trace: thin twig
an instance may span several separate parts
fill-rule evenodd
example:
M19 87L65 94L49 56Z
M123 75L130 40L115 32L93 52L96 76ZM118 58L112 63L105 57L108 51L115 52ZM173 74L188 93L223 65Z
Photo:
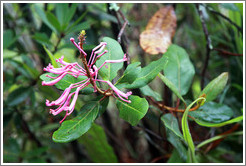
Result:
M216 11L210 7L206 6L208 5L200 4L203 5L205 7L211 12L221 17L226 20L231 24L236 27L241 34L243 34L243 29L240 27L229 18L217 11Z
M205 76L209 61L210 57L210 53L213 47L212 46L210 35L209 35L205 21L203 13L200 7L200 4L196 4L196 7L198 11L201 23L202 23L202 26L206 40L206 57L204 65L202 70L201 77L201 87L204 88L204 84Z
M117 38L118 42L121 43L121 37L125 29L126 25L130 26L129 25L129 22L121 11L120 9L116 12L119 13L124 21L123 26L121 28Z
M234 56L243 56L243 54L234 53L221 49L217 48L213 48L213 50L217 51L225 55Z
M126 27L126 25L130 26L129 22L119 8L116 12L116 10L110 10L108 6L108 12L116 17L118 24L118 26L120 29L117 33L115 29L112 30L116 33L117 37L118 44L119 43L120 43L122 47L124 52L126 53L127 61L124 66L125 66L126 69L126 66L130 64L130 58L128 52L128 47L129 41L127 37L124 33L124 31ZM122 26L122 24L120 19L118 15L119 14L124 22ZM121 37L124 40L122 41L121 42ZM119 29L117 27L117 31Z

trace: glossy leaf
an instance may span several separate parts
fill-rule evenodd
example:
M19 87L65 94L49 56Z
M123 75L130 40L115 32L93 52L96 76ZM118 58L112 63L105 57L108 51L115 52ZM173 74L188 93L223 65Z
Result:
M51 51L47 49L46 46L43 46L44 49L48 55L51 61L51 64L56 68L58 68L59 67L54 57L54 55L50 52Z
M12 92L8 95L7 102L9 106L14 106L19 104L28 98L32 91L33 90L29 87L21 87L17 89Z
M105 61L106 60L118 60L123 59L124 54L120 45L117 41L113 39L108 37L104 37L102 40L102 41L107 43L105 50L108 50L108 53L105 54L97 60L96 65L98 67L100 67ZM123 62L119 63L107 63L99 70L99 74L104 80L108 80L110 81L116 77L117 75L118 70L122 68L123 66Z
M89 131L82 136L79 140L80 144L81 142L86 149L86 150L89 156L94 163L115 163L117 162L117 158L112 147L108 144L106 135L102 127L98 125L94 124L93 124Z
M206 102L208 102L214 100L224 89L228 80L228 74L229 73L225 72L223 73L216 78L211 81L202 91L199 95L206 94Z
M116 86L119 83L124 83L126 82L130 84L138 77L138 75L140 72L141 71L140 62L135 62L135 63L128 65L122 76L122 78L121 76L115 84Z
M82 107L80 111L80 114L75 117L75 118L71 120L67 120L63 122L58 130L54 132L52 138L54 142L64 143L65 142L69 142L78 138L88 131L89 130L99 111L99 102L89 102Z
M64 90L70 86L70 85L84 80L88 78L85 76L80 76L76 78L71 75L67 74L67 75L62 78L64 79L62 79L57 83L54 85L59 89ZM54 77L57 77L58 75L51 73L44 73L46 74L42 74L40 77L40 79L42 79L44 81L48 82L54 80L51 78L45 76L47 75ZM75 89L72 89L71 92L75 91Z
M206 122L219 123L230 119L233 115L234 114L231 108L225 105L213 102L210 102L206 103L197 110L195 111L190 112L189 115L199 120L206 121Z
M219 123L211 123L203 121L198 119L194 119L195 122L201 126L210 127L220 127L230 124L239 122L243 120L243 116L239 116L230 120Z
M169 47L167 52L163 55L168 57L168 62L164 70L164 74L167 79L173 84L181 95L185 95L188 91L191 85L195 72L194 67L190 60L188 55L185 50L177 45L174 45L174 44Z
M128 122L133 126L137 125L139 121L140 120L144 117L148 110L149 105L148 104L147 100L145 98L141 98L137 96L131 95L129 98L129 99L131 102L132 103L127 103L119 99L117 99L116 104L119 111L119 114L121 118Z
M185 103L187 103L185 101L179 92L179 91L176 86L163 75L160 73L158 75L168 88L180 99Z
M146 85L152 81L162 69L164 69L165 66L168 60L167 59L164 55L163 57L156 61L154 61L149 64L145 67L141 69L141 71L138 76L134 82L130 84L125 84L121 86L128 89L130 89L140 88Z
M175 12L172 6L165 6L158 10L155 14L149 21L145 31L141 33L140 38L140 44L144 51L150 54L152 54L165 53L170 45L171 44L171 40L174 35L176 28L176 17Z
M180 131L179 128L178 122L176 118L170 113L166 114L161 117L161 119L165 126L166 127L174 133L179 137L182 139L183 139L183 136Z

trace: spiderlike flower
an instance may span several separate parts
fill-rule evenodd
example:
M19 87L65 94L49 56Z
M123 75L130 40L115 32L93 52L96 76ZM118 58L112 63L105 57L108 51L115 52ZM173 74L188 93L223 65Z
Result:
M63 111L67 112L65 116L60 122L61 124L65 119L65 118L73 112L78 97L79 91L91 84L92 84L95 92L97 92L96 81L107 83L112 89L119 98L128 103L132 102L127 98L132 94L132 91L125 93L116 88L110 81L106 81L97 79L98 71L107 63L119 63L127 60L126 55L124 55L123 59L115 60L106 60L99 68L95 64L96 60L109 51L103 49L107 46L107 42L101 42L98 46L93 49L89 60L87 64L87 67L89 71L89 75L86 70L86 69L80 66L77 62L73 63L69 63L64 61L64 57L63 56L55 61L61 64L60 68L55 68L50 64L42 70L58 75L54 77L47 75L45 76L54 79L49 82L42 81L42 85L46 86L50 86L54 85L64 78L67 75L71 75L76 78L80 76L87 76L87 79L73 84L66 88L63 93L57 100L53 101L46 100L46 106L59 106L55 109L50 109L50 114L57 115ZM79 50L84 57L88 56L84 51L79 45L81 44L74 41L74 38L69 39ZM75 88L77 89L73 92L70 91ZM112 96L116 97L113 93Z

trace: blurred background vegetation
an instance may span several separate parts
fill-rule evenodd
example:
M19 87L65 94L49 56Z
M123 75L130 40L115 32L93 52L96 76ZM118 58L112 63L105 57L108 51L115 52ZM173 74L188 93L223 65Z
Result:
M90 133L70 143L59 144L52 141L52 134L59 126L60 115L55 116L49 114L49 109L45 105L45 99L57 99L61 93L56 87L42 87L39 77L43 73L43 69L50 61L49 56L60 57L64 55L66 61L73 62L78 61L80 64L79 54L69 40L70 36L76 38L82 29L86 30L87 36L84 48L86 52L90 53L91 49L99 43L101 38L105 36L117 39L120 28L115 12L109 9L109 4L68 4L50 3L46 4L34 3L3 3L3 10L3 126L3 162L26 162L30 163L41 162L102 162L185 162L178 155L173 145L166 138L164 125L160 123L159 116L155 114L156 108L151 106L140 126L134 127L120 119L111 103L106 112L97 120ZM235 117L242 115L243 101L243 56L234 56L234 54L243 54L242 32L228 21L213 11L223 14L242 29L243 17L243 4L204 4L204 15L213 46L211 53L205 80L205 85L211 80L223 72L229 72L229 82L226 88L219 98L219 103L224 103L232 108ZM206 54L206 41L198 13L194 4L169 4L174 6L177 19L177 27L173 42L186 50L196 70L196 75L192 85L191 93L186 94L185 98L193 100L200 90L201 71L203 66ZM124 50L128 52L132 62L140 61L142 67L154 60L158 59L160 55L152 56L145 53L139 45L139 35L145 28L149 20L158 9L168 4L129 4L119 4L120 9L131 25L126 27L121 44ZM238 136L232 136L227 138L214 148L208 151L201 151L199 162L243 162L243 138ZM197 127L191 122L191 131L194 142L198 143L206 139L229 130L233 125L217 128ZM76 107L76 111L68 119L72 118L86 102L92 99L94 95L80 95ZM162 96L166 93L162 82L157 78L149 85ZM170 96L169 103L174 104ZM170 157L176 155L176 160ZM242 129L242 123L238 127ZM123 22L122 18L118 18Z

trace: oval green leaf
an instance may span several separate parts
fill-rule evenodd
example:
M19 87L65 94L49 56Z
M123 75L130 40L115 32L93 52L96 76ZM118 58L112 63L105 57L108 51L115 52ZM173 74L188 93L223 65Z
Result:
M138 75L140 72L141 71L140 62L135 62L135 63L128 65L125 71L122 76L122 78L121 76L115 84L116 86L119 83L124 83L126 82L130 84L138 77Z
M89 130L99 111L99 102L88 102L90 103L86 104L81 108L80 113L78 116L71 120L67 120L63 122L61 126L58 130L54 132L52 138L54 142L56 142L63 143L72 141L78 138L88 131Z
M177 45L172 44L164 55L168 57L168 62L164 70L164 74L167 79L176 87L181 95L185 95L188 91L191 85L195 72L194 67L189 58L189 56L185 50Z
M203 95L201 94L206 94L206 102L208 102L214 100L224 89L228 80L228 74L229 73L225 72L223 73L216 78L211 81L202 91L199 96Z
M131 102L132 103L127 103L119 99L116 101L117 109L118 107L120 117L131 124L133 126L137 125L139 121L140 120L144 117L148 110L149 105L148 104L147 100L145 98L141 98L137 96L131 95L129 98L129 99Z
M165 66L168 60L167 61L167 57L163 56L163 57L156 61L154 61L149 64L145 67L141 69L141 71L138 76L133 83L129 84L125 84L120 87L123 87L129 89L141 88L142 87L146 85L152 81L162 69L164 69Z

